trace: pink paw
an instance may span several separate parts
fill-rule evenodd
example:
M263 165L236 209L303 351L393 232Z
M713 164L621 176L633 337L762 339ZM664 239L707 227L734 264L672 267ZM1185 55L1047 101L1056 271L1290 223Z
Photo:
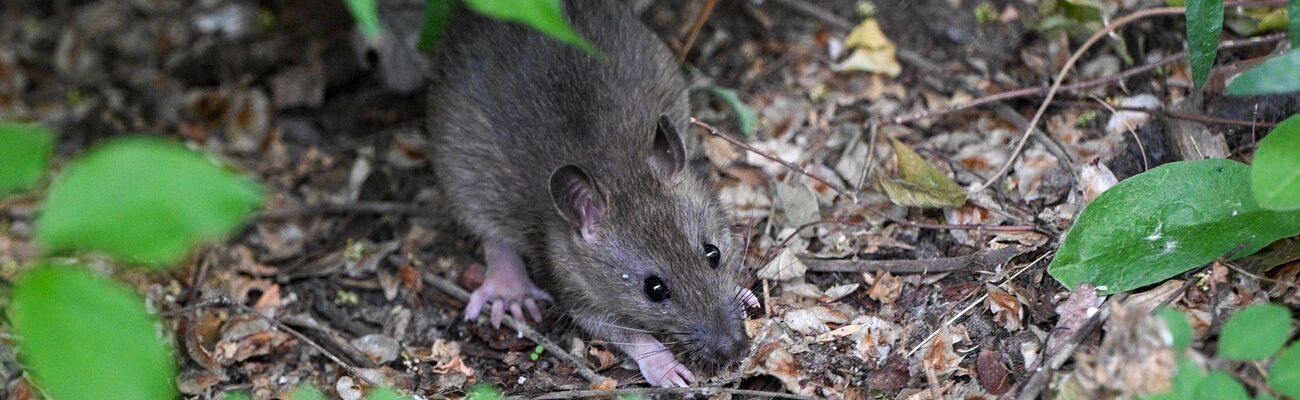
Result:
M542 322L542 314L537 304L538 301L544 301L553 302L552 296L535 286L525 275L522 280L515 277L504 278L490 273L488 277L480 287L473 291L469 302L465 310L465 319L471 321L478 318L483 307L490 303L491 307L490 319L493 327L499 327L507 308L514 318L523 323L528 323L523 312L525 308L534 321Z
M650 385L657 387L686 387L696 379L692 372L674 358L671 352L663 351L650 354L637 360L638 365L644 377Z

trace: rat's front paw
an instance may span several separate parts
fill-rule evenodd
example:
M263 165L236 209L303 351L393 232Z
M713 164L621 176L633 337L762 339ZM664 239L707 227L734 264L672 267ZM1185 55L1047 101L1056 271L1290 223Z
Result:
M637 360L637 364L648 383L656 387L686 387L696 379L689 369L675 359L669 351L649 354Z
M493 327L499 327L507 308L513 317L521 323L527 323L523 312L526 308L529 315L537 322L542 322L542 314L537 303L541 301L554 301L550 295L536 286L525 275L521 277L504 277L500 274L493 274L489 273L487 278L482 285L473 292L465 311L465 320L473 320L477 318L485 305L491 303L491 315L490 319Z

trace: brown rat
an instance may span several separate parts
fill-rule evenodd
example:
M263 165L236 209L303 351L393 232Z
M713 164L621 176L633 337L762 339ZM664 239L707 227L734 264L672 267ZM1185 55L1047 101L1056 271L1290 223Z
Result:
M459 222L481 240L488 269L484 285L474 291L465 316L473 319L489 303L494 326L507 311L522 321L526 312L539 321L538 301L552 300L592 336L614 344L636 360L645 379L655 386L684 386L696 378L674 355L674 351L701 365L731 365L747 352L749 340L743 329L744 307L758 305L751 291L737 287L744 256L730 234L728 217L705 180L686 167L688 150L680 134L689 123L685 84L669 51L620 1L571 0L565 6L573 27L603 53L599 59L521 25L491 20L462 9L455 12L438 49L429 100L429 127L433 140L433 162L450 209ZM532 261L533 271L525 269L524 258Z

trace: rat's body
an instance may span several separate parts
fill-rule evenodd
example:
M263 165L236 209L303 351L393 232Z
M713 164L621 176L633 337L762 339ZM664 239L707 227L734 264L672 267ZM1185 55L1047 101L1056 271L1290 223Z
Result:
M574 1L566 7L574 28L604 53L600 60L521 25L493 21L462 10L454 13L438 52L430 95L429 127L434 139L433 162L454 217L481 240L488 267L486 283L475 292L465 316L476 317L482 307L491 303L494 325L507 310L520 319L525 309L540 320L535 302L552 298L589 334L617 345L636 360L648 382L660 386L683 385L695 378L655 337L667 338L698 360L725 365L742 356L749 343L742 326L745 305L757 303L750 292L736 287L741 253L730 237L727 220L705 181L685 168L686 150L678 131L686 131L688 112L684 82L670 53L619 1ZM532 261L532 274L524 270L523 258ZM544 284L534 287L529 274Z

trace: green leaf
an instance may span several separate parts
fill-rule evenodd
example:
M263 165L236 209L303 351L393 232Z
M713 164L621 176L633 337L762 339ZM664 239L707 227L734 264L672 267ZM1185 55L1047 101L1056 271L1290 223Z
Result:
M485 383L480 383L471 387L466 397L467 400L501 400L505 398L501 391L493 385Z
M748 137L753 133L757 126L757 113L742 100L738 96L737 92L729 88L713 85L698 87L697 90L701 90L714 96L726 103L736 114L737 121L742 135Z
M902 206L939 208L940 207L958 207L966 202L966 192L949 177L929 164L918 154L907 145L895 139L891 139L896 159L897 169L900 176L897 180L882 176L879 182L891 201Z
M1300 0L1290 0L1288 3L1288 10L1287 12L1289 21L1288 25L1289 27L1288 31L1292 49L1300 48Z
M43 125L32 123L20 123L0 121L0 197L13 192L28 189L39 182L53 152L55 141L55 136L52 131Z
M1106 191L1085 208L1067 234L1049 268L1049 273L1066 287L1073 288L1084 282L1092 283L1103 294L1117 293L1155 283L1227 255L1234 259L1251 254L1273 241L1300 233L1300 211L1276 212L1260 208L1249 193L1249 168L1239 162L1220 159L1168 163L1123 181Z
M373 42L379 40L381 33L377 4L377 0L344 0L345 3L350 13L366 39Z
M431 52L442 37L444 31L455 4L453 0L427 0L424 19L418 49L425 52Z
M1190 346L1193 333L1192 329L1185 315L1180 311L1171 307L1162 307L1158 312L1158 316L1163 320L1172 337L1172 349L1180 351L1186 349Z
M1203 87L1216 58L1219 41L1224 21L1223 0L1188 0L1186 10L1189 61L1193 74L1193 81L1197 88Z
M292 393L288 400L326 400L326 398L320 391L310 384L306 383L301 383Z
M133 138L114 141L96 148L74 162L53 184L36 224L36 239L48 250L98 250L129 261L160 265L176 263L196 244L222 238L240 226L244 220L261 203L261 192L256 184L216 165L200 153L189 150L178 144L155 139Z
M1268 385L1277 391L1286 396L1293 398L1300 398L1300 340L1293 343L1275 359L1268 371Z
M1284 93L1300 91L1300 75L1294 72L1300 70L1300 50L1293 49L1264 61L1239 75L1228 84L1228 93L1232 95L1256 95L1263 94Z
M471 9L477 12L500 20L521 23L531 27L553 38L573 46L595 56L599 56L600 51L572 28L565 17L561 0L464 0L465 4Z
M1290 335L1291 327L1291 314L1286 308L1278 305L1265 303L1251 305L1239 311L1230 318L1221 331L1218 350L1219 356L1230 360L1245 361L1261 359L1272 355L1280 349Z
M1244 386L1232 376L1225 372L1220 370L1216 370L1211 372L1199 386L1196 399L1207 400L1249 400L1251 399Z
M1300 156L1300 117L1300 113L1287 119L1277 126L1262 140L1258 144L1250 176L1251 188L1255 199L1263 208L1280 211L1300 210Z
M364 398L364 400L408 400L410 399L391 388L387 387L380 387L370 390Z
M157 321L147 313L142 298L121 283L97 277L78 267L45 265L30 271L14 285L11 316L23 362L39 383L54 399L65 400L98 399L110 400L171 399L177 396L172 383L176 368L167 346L156 334Z

